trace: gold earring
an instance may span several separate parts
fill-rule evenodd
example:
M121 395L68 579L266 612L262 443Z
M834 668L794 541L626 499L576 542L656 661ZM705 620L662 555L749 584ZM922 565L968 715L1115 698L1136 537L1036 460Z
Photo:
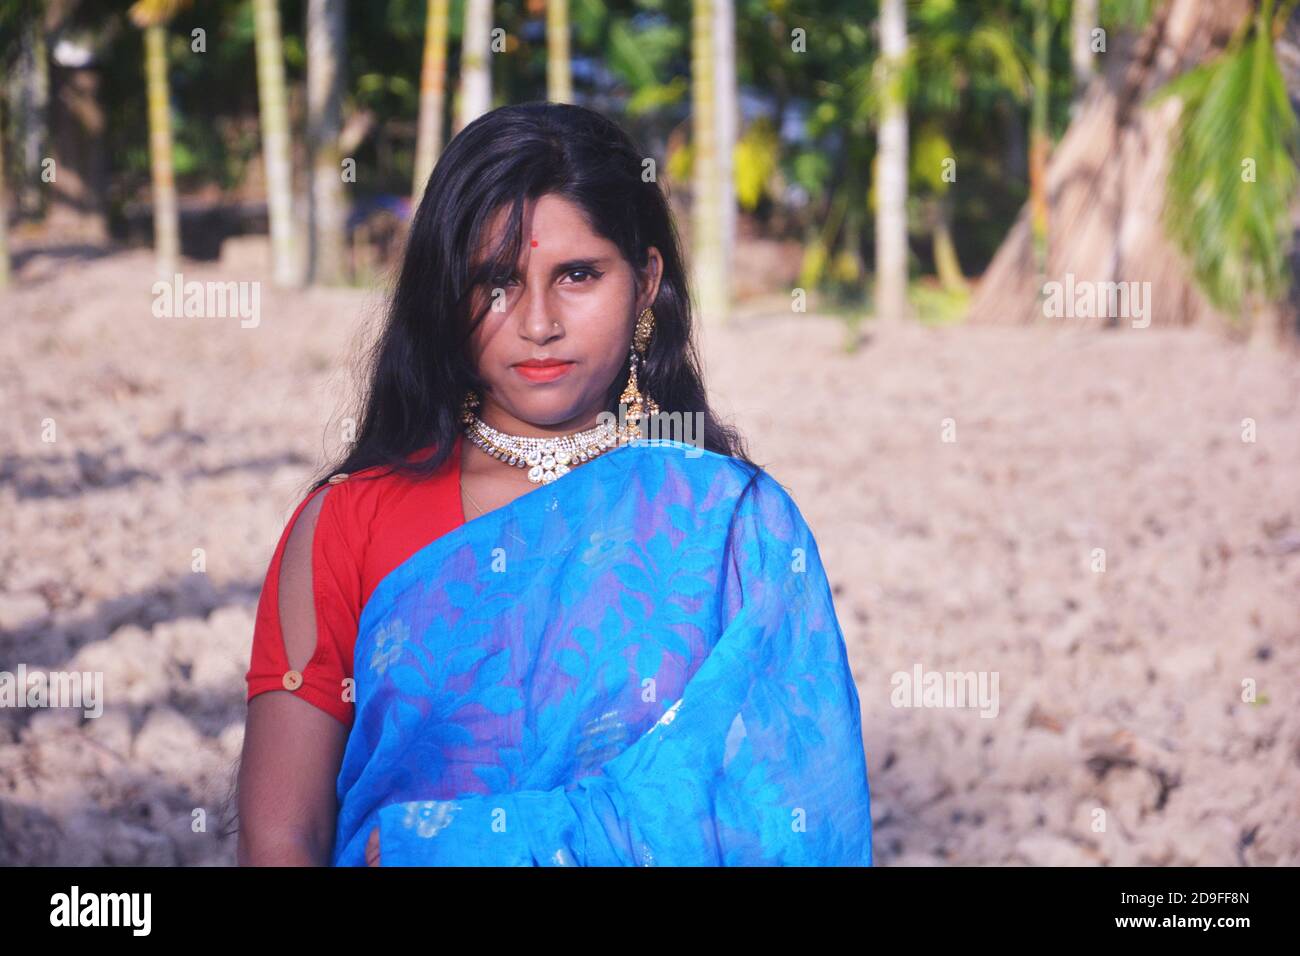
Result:
M651 308L647 307L640 314L634 331L633 344L636 351L641 358L645 355L654 326L654 315Z
M644 359L654 327L654 314L648 306L638 317L629 356L629 374L627 384L620 397L620 404L627 408L624 441L630 441L641 437L640 425L643 418L659 414L659 406L648 393L643 396L638 386L637 375L637 366Z
M474 415L473 409L477 408L480 403L479 397L473 389L469 389L464 395L461 406L461 421L467 423L471 421Z

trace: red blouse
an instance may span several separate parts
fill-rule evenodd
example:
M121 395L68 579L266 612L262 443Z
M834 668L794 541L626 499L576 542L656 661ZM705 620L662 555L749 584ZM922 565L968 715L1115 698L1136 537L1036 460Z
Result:
M463 436L457 435L452 452L442 467L426 480L390 474L380 466L347 475L337 475L298 504L283 531L270 562L257 609L249 669L247 673L248 699L269 690L288 690L350 726L355 705L344 696L344 680L352 676L354 649L361 610L379 581L418 550L465 522L459 488L460 460ZM299 514L315 495L329 489L318 515L311 548L311 568L317 637L315 652L301 672L291 672L280 624L279 605L280 565L288 539ZM431 454L431 447L412 454L413 461Z

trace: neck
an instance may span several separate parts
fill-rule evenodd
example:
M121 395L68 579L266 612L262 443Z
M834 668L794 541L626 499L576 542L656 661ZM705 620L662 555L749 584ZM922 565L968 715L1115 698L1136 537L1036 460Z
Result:
M552 424L541 424L525 421L506 412L494 403L485 402L483 407L474 410L480 419L490 427L509 435L541 438L558 437L592 429L599 424L599 409L590 410L564 421Z

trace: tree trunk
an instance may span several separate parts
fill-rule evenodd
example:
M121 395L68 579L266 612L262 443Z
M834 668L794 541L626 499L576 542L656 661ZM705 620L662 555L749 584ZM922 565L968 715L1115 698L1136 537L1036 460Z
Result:
M702 320L707 323L724 323L728 317L725 279L724 230L722 219L716 83L716 62L714 0L693 0L691 60L692 116L692 215L691 244L694 278Z
M1094 55L1091 46L1091 31L1099 26L1098 19L1099 0L1073 0L1071 31L1071 57L1075 87L1075 97L1080 96L1085 91L1095 72Z
M1002 166L1008 178L1024 182L1028 175L1028 153L1024 115L1018 105L1006 98L1001 98L995 104L996 114L1004 126L1005 142L1002 154Z
M14 134L14 168L10 180L12 211L22 215L36 217L42 213L44 198L41 179L41 164L48 152L47 114L49 95L49 75L44 25L39 17L33 17L25 28L19 56L14 68L15 81L8 91Z
M951 202L948 196L944 195L935 200L933 208L933 253L937 275L943 288L947 291L955 293L967 291L968 285L962 270L951 230Z
M156 270L159 278L169 278L176 273L179 261L179 216L173 170L173 151L166 52L167 32L165 25L155 24L144 29L152 197Z
M1031 110L1030 151L1029 163L1031 220L1035 268L1041 278L1046 268L1048 252L1048 227L1047 168L1050 146L1049 115L1050 65L1050 11L1045 0L1036 5L1033 33L1034 58L1032 70L1033 80L1033 98Z
M1248 320L1248 343L1251 348L1270 351L1277 348L1283 342L1285 325L1285 308L1280 304L1270 302L1257 295L1247 296L1243 310Z
M735 53L735 19L734 0L714 0L715 34L717 41L715 49L715 92L717 104L717 141L719 204L722 236L721 268L719 274L725 307L724 314L729 315L734 292L734 268L737 225L737 206L735 186L734 158L739 126L739 110Z
M50 193L46 224L51 234L59 241L74 241L100 244L108 242L107 216L103 201L106 190L106 169L104 139L105 117L99 101L100 73L96 67L67 66L56 62L51 69L51 103L49 122L52 165L42 169L42 182Z
M547 66L548 100L557 103L572 103L572 80L569 37L570 25L567 0L547 0Z
M882 0L880 21L881 55L888 76L884 91L877 160L877 204L875 228L875 309L877 319L887 323L902 320L908 316L908 241L907 218L908 120L901 73L907 53L906 12L904 0Z
M253 0L259 101L274 282L281 286L297 284L300 274L294 242L292 212L292 186L288 116L280 23L276 0Z
M1191 0L1168 0L1136 41L1109 44L1104 74L1093 84L1048 165L1046 185L1053 232L1046 267L1047 282L1086 281L1150 283L1144 296L1148 311L1139 324L1187 324L1219 317L1199 291L1163 229L1164 194L1171 135L1179 117L1180 103L1172 98L1148 108L1145 100L1168 80L1217 53L1250 10L1249 0L1225 0L1210 5ZM979 282L969 313L971 322L1022 324L1044 318L1044 287L1034 268L1032 233L1028 206L1022 212ZM1114 315L1069 320L1085 327L1118 323Z
M308 279L320 284L339 284L344 278L346 216L339 139L342 123L344 16L345 0L309 0L306 15L307 80L307 138L311 170L310 202L308 207L309 225Z
M446 75L446 62L449 20L449 0L428 0L424 54L422 67L417 142L413 186L413 203L418 204L423 194L425 186L441 151L442 141Z
M489 63L492 21L492 0L466 0L461 63L461 88L458 106L456 128L457 132L491 109L491 74Z
M9 216L9 194L6 186L5 171L5 164L4 133L3 124L0 124L0 290L8 289L10 282L10 262L8 242Z
M1294 280L1300 276L1300 193L1293 198L1290 208L1291 246L1289 257L1292 279L1286 300L1278 304L1280 332L1290 341L1300 341L1300 282ZM1300 11L1293 11L1275 42L1275 48L1293 112L1300 116Z

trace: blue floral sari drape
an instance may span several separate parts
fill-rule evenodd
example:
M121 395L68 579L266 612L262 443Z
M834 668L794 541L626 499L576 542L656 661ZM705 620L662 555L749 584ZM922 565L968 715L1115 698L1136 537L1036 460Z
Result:
M871 865L871 820L858 697L817 546L795 503L773 478L737 460L674 441L620 447L454 530L421 549L380 582L362 611L355 648L356 715L340 771L334 865L364 865L367 838L378 827L382 865Z

